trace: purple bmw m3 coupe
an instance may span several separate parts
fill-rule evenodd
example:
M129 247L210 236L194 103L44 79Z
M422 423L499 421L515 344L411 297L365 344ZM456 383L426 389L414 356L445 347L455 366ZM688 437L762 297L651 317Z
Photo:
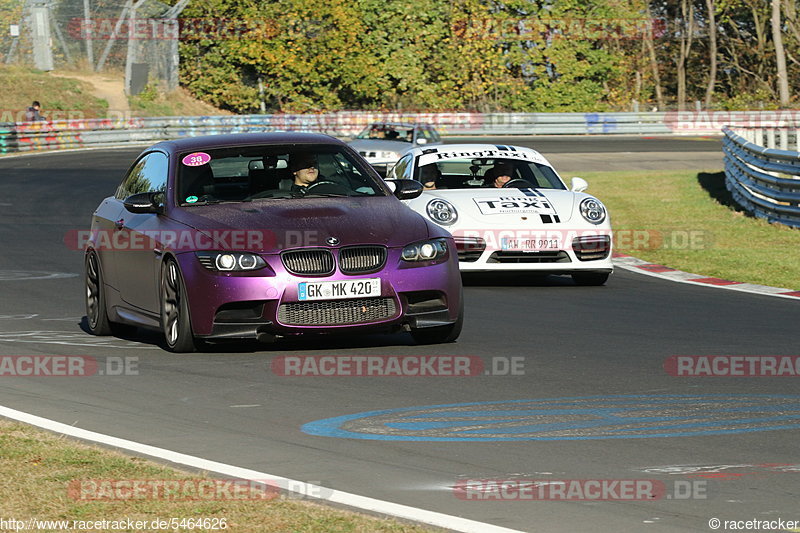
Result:
M411 180L382 181L372 168L346 144L326 135L274 133L198 137L157 143L144 151L133 163L113 196L105 198L94 213L85 251L86 312L89 329L96 335L116 334L133 326L163 330L169 351L190 352L206 341L249 338L264 341L307 333L348 333L409 331L418 343L451 342L459 336L464 319L457 254L451 235L408 208L399 200L418 197L422 186Z

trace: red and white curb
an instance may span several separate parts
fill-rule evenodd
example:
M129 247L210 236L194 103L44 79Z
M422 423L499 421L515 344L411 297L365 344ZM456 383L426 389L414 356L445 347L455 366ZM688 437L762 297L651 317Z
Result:
M701 286L710 286L743 292L790 299L800 299L800 291L795 290L709 277L682 271L658 264L648 262L626 254L614 253L613 262L615 266L626 270L662 279Z

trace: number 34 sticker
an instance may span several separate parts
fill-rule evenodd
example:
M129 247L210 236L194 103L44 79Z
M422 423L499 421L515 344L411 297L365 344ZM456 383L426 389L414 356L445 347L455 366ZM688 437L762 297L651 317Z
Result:
M185 156L182 160L183 165L192 167L201 166L206 164L210 162L211 158L209 154L202 152L196 152Z

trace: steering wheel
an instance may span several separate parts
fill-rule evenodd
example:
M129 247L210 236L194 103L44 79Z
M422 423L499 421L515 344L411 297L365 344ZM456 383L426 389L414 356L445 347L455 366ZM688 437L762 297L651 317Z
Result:
M328 180L321 181L318 181L306 187L304 193L306 195L314 193L319 194L338 194L349 195L349 189L340 183Z
M526 180L517 178L518 179L513 179L504 184L502 188L534 188L533 184L532 184Z

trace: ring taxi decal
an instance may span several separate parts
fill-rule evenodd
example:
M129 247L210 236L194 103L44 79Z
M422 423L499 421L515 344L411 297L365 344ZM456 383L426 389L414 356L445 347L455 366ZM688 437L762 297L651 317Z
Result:
M495 197L485 197L473 198L481 213L485 215L490 215L520 213L525 214L556 215L556 211L543 195L528 195L522 196L517 193L512 193L508 195L499 195Z

